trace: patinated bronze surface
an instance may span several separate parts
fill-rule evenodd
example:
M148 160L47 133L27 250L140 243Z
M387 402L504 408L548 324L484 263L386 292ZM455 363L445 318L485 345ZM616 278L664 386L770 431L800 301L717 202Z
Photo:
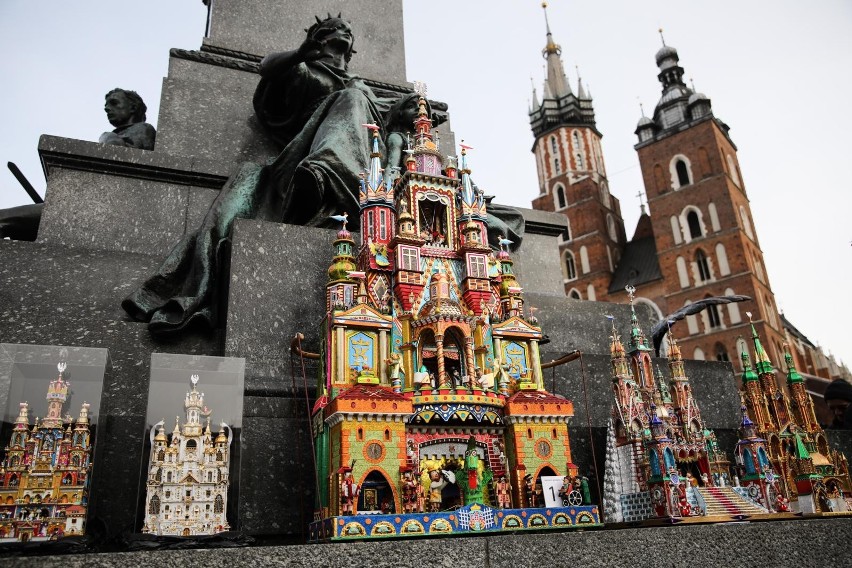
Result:
M134 91L116 88L105 95L105 112L110 123L115 127L113 131L103 133L98 140L100 143L131 147L147 150L154 150L156 131L153 126L145 122L147 107L139 95Z
M258 120L283 150L267 165L246 163L230 178L211 207L199 229L186 235L173 249L157 273L123 301L122 306L134 319L148 322L150 331L157 336L178 333L191 325L212 328L219 324L220 301L228 280L223 275L232 225L236 218L250 218L320 227L336 226L330 215L347 212L350 220L359 220L358 192L360 175L370 158L368 132L361 124L374 123L383 127L392 108L397 114L406 107L397 100L378 97L362 80L347 71L347 64L353 53L354 36L348 22L331 16L308 29L306 39L297 50L268 55L261 63L259 83L252 101ZM507 215L519 243L523 218L516 212ZM508 227L494 219L496 230L508 234ZM404 124L404 120L390 120L396 124ZM400 160L398 151L392 159Z

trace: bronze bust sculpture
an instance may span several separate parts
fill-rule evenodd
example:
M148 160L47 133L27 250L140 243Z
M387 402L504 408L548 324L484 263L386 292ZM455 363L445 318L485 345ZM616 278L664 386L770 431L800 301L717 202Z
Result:
M116 128L111 132L105 132L98 138L100 143L131 147L147 150L153 150L156 134L155 128L146 122L146 114L147 108L141 97L134 91L117 88L112 90L105 95L105 110L109 122Z

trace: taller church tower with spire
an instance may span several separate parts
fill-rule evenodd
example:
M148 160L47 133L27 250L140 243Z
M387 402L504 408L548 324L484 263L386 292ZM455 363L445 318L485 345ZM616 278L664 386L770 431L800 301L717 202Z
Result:
M532 202L535 209L565 213L569 221L569 234L561 246L563 276L566 294L577 299L603 299L625 243L625 233L618 199L610 195L601 145L601 133L597 130L591 95L579 77L575 94L564 71L560 46L554 41L547 18L546 4L544 2L547 43L542 52L546 62L546 72L541 103L534 87L532 106L529 112L530 122L535 139L532 151L536 158L540 195Z
M728 126L714 115L710 99L686 85L677 50L664 44L655 56L663 92L651 116L642 116L636 128L638 153L649 210L643 209L632 239L627 242L618 200L609 194L603 157L600 150L601 133L596 129L591 97L580 81L575 96L564 73L560 47L554 42L548 23L545 56L547 72L541 103L534 88L530 119L535 141L533 148L539 173L540 195L532 201L535 209L562 212L569 218L570 236L561 246L566 294L579 299L624 302L626 285L636 289L636 302L651 305L661 319L689 303L711 296L746 295L754 299L741 307L736 303L711 307L700 314L688 316L677 332L685 358L735 361L745 342L738 337L749 333L740 310L752 310L757 331L766 338L768 351L777 361L783 357L784 333L766 271L733 141Z

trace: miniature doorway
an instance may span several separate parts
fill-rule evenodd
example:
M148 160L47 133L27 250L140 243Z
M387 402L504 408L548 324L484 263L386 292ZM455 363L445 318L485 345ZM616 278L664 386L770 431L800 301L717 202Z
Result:
M392 513L396 512L394 496L389 482L385 476L378 470L373 470L366 477L361 485L357 511L361 513L379 512Z

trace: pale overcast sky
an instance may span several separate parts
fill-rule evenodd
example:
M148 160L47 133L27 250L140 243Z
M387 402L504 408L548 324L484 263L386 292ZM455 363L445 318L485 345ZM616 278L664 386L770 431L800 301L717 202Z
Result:
M640 115L639 101L651 112L660 95L654 56L661 43L657 29L663 27L666 42L679 50L680 62L698 90L711 97L715 115L730 126L776 302L791 321L812 340L852 364L849 324L852 314L847 293L852 276L852 193L846 172L852 127L847 98L852 88L852 4L846 0L722 0L699 2L667 0L576 2L552 0L549 7L551 30L562 48L566 71L576 89L576 65L592 94L612 193L620 199L629 238L640 213L636 193L642 189L633 131ZM207 11L200 0L88 1L3 0L0 4L0 75L5 79L0 99L0 161L14 161L42 194L45 184L36 149L40 133L95 141L109 127L102 110L104 93L117 86L138 90L148 104L148 120L156 126L162 77L167 74L168 48L198 49L203 36ZM475 147L469 159L477 181L501 202L527 207L538 192L527 113L533 77L540 96L545 29L539 0L404 0L407 77L428 83L430 97L449 103L455 135ZM5 166L0 174L0 208L27 203L27 198Z

